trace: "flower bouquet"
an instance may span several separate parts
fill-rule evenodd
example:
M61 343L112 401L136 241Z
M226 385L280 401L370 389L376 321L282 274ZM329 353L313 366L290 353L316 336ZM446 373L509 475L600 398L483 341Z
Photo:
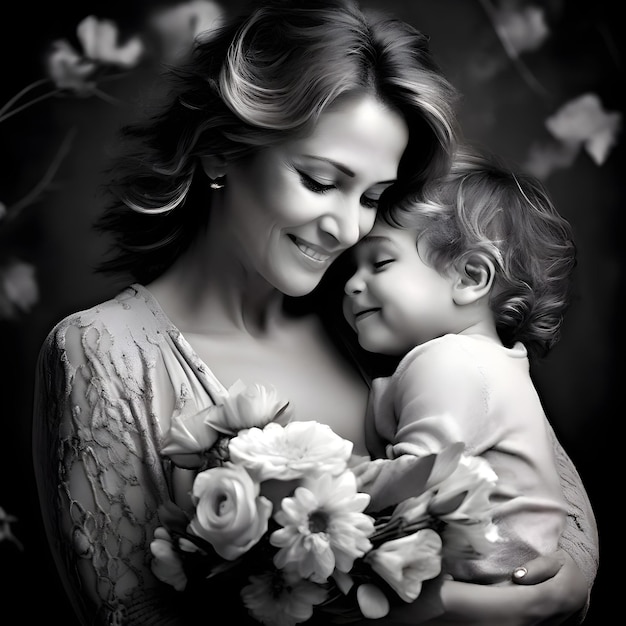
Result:
M278 399L274 389L237 382L221 404L175 419L161 451L179 465L198 470L193 482L189 512L170 503L160 508L162 526L156 529L151 545L153 573L180 592L216 593L217 588L234 591L252 619L269 626L292 626L324 614L326 622L385 617L393 603L416 601L425 581L438 577L446 558L475 558L487 552L497 537L489 513L489 498L496 477L483 460L464 456L462 444L429 456L371 460L352 455L352 444L318 421L294 421L287 403Z

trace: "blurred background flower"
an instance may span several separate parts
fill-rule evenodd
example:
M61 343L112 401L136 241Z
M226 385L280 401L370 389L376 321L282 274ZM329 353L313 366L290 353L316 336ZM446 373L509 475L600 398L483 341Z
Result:
M0 542L11 542L21 551L24 549L21 543L13 533L11 527L11 523L16 522L17 518L5 512L1 506L0 509Z

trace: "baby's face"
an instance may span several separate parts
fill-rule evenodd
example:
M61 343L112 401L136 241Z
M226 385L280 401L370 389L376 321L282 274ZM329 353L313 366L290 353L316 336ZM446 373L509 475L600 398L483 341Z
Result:
M415 231L395 228L378 222L369 234L354 249L356 271L346 283L343 310L347 320L357 333L360 345L370 352L392 355L403 355L415 346L450 332L458 313L453 298L453 281L451 277L443 275L425 263L419 253Z

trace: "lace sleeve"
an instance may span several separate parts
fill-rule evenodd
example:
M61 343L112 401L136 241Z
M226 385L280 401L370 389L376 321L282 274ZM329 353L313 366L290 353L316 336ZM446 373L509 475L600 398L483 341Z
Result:
M597 523L589 498L580 476L573 463L561 445L552 429L551 436L562 489L567 505L567 523L558 546L566 551L575 561L587 580L590 592L594 583L599 563L599 549ZM578 620L582 621L588 609L589 600Z
M63 323L51 333L41 349L36 379L33 433L33 452L42 515L52 553L67 592L83 624L176 624L175 610L169 610L167 592L152 575L148 546L158 520L157 511L160 502L168 497L168 486L158 454L152 425L146 414L150 392L149 378L144 368L144 380L122 377L118 372L130 371L126 363L115 363L108 349L112 340L108 333Z

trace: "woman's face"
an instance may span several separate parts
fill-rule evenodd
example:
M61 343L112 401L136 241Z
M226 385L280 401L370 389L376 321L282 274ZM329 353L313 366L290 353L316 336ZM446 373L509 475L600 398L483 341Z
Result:
M408 141L408 127L402 116L369 95L340 101L322 115L312 133L263 150L248 158L227 166L227 186L218 193L223 194L222 216L232 249L247 269L258 274L273 287L290 296L306 295L315 288L330 265L341 253L361 239L373 226L380 196L396 179L399 163Z

